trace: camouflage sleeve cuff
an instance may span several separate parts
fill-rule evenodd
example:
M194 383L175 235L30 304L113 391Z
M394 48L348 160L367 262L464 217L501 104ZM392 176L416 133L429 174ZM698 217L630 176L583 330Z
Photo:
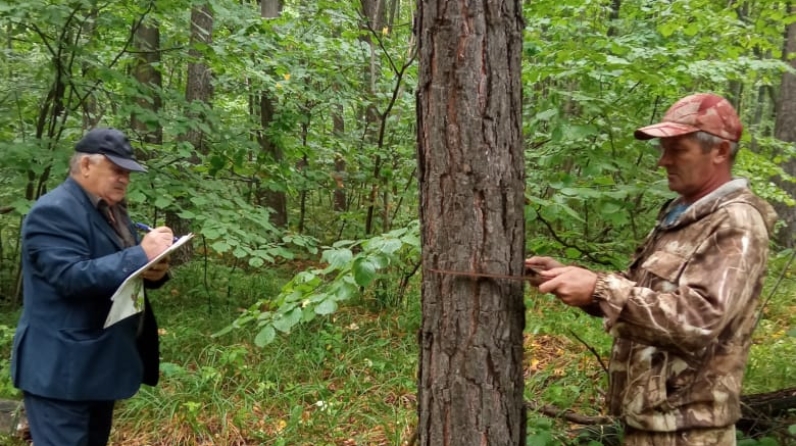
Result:
M598 272L593 297L594 301L599 305L605 319L604 322L606 331L609 331L614 325L618 319L626 303L630 296L635 283L618 274Z
M603 272L596 272L597 278L594 289L593 296L594 302L598 303L609 300L610 296L610 291L606 282L606 277L610 274Z

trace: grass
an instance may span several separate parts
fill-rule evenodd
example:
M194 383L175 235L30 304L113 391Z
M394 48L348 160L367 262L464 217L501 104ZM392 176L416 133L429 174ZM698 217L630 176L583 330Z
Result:
M287 445L347 446L362 445L403 445L411 438L416 421L416 375L418 367L417 331L420 326L420 304L416 284L404 303L386 308L364 298L326 318L317 318L261 349L253 346L254 331L238 330L217 339L209 336L233 321L240 311L262 296L274 295L293 272L282 267L251 272L214 265L207 276L198 262L178 269L171 283L151 295L160 324L163 362L161 384L156 388L144 387L134 398L118 403L112 445L188 446ZM603 332L600 321L562 305L551 297L529 293L526 300L527 318L525 341L526 399L571 409L585 415L601 414L606 377L596 357L608 358L610 338ZM796 386L796 339L786 334L795 324L794 280L786 278L765 311L766 316L756 333L745 383L747 394ZM565 444L568 425L531 412L528 425L528 442L536 446ZM0 350L6 360L0 364L0 397L19 397L8 384L7 357L18 311L4 311L0 317Z
M214 340L210 335L230 323L243 308L262 296L275 295L287 276L273 272L262 275L239 274L230 276L223 293L194 286L187 293L181 290L194 282L199 272L194 264L155 296L162 331L163 381L157 388L145 388L134 398L120 404L113 438L116 444L183 445L292 445L397 444L411 433L410 421L415 413L414 399L417 356L414 341L419 322L418 312L405 307L383 315L353 306L331 318L317 319L261 349L253 346L254 331L240 330ZM230 270L215 268L217 274L226 275Z

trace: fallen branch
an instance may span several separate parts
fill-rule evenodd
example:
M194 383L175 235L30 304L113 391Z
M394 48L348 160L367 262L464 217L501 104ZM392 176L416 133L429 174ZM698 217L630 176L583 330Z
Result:
M14 209L15 208L8 206L4 206L6 207L0 207L0 215L12 212Z
M796 408L796 388L788 388L771 392L747 395L741 397L742 418L738 423L748 423L786 415ZM602 416L588 416L580 414L569 409L562 409L552 405L541 405L533 401L525 401L526 408L553 418L558 418L575 423L585 425L610 424L615 421L612 417Z
M783 433L792 422L787 417L796 407L796 388L789 388L771 392L747 395L741 396L741 403L742 417L736 422L736 428L751 438L776 432ZM589 416L580 414L570 409L562 409L552 405L543 405L530 400L525 402L527 409L546 416L581 425L586 427L572 430L580 439L599 441L607 445L619 445L616 434L620 430L618 420L612 417L604 416Z
M741 406L743 418L753 418L761 416L776 417L784 415L790 411L796 409L796 387L764 393L745 395L741 396Z
M588 425L611 424L615 421L613 418L605 416L590 416L579 414L569 409L561 409L551 405L539 405L538 403L531 401L526 401L525 404L528 409L537 412L541 413L549 417L563 419L570 422L583 425Z

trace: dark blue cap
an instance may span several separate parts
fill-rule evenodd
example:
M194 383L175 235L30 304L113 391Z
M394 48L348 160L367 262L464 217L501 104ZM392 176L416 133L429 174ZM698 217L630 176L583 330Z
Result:
M104 155L112 162L118 166L129 171L144 172L147 170L136 161L133 149L128 139L121 131L111 128L98 128L90 130L76 145L75 151L90 154L100 154Z

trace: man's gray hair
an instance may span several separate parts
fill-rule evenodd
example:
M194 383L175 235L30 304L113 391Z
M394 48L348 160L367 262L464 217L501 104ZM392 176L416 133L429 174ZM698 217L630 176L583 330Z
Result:
M737 142L726 140L720 137L701 131L696 133L695 132L694 137L698 142L704 151L708 151L723 141L727 141L730 145L730 156L733 161L739 149L739 145Z
M69 162L69 174L74 175L78 174L80 170L80 161L85 157L89 158L91 164L95 164L99 163L104 156L103 154L90 154L77 152L74 153Z

